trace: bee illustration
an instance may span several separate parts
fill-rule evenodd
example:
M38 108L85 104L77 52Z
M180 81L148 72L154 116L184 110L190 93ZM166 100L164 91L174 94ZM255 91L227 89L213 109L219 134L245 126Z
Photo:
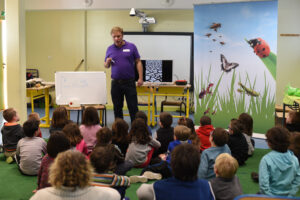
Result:
M212 29L217 32L217 30L221 27L221 23L214 23L208 28Z
M221 41L220 43L222 46L225 45L225 42Z
M239 66L239 64L237 63L229 63L223 54L219 54L221 55L221 69L226 72L229 72L233 69Z
M207 36L208 38L213 34L209 33L208 33L204 36Z

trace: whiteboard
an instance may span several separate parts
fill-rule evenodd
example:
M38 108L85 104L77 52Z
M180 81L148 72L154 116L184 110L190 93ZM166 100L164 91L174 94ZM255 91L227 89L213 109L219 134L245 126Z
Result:
M193 68L192 64L193 54L193 49L192 45L193 41L193 37L192 34L188 34L180 33L176 34L166 33L146 33L124 32L124 39L135 44L136 45L142 60L173 60L173 69L172 80L174 81L179 79L183 79L189 81L193 84L193 78L191 74L193 74L192 70Z
M106 76L105 72L102 71L98 72L55 72L55 81L56 103L59 105L66 105L73 101L80 104L107 104L106 89Z

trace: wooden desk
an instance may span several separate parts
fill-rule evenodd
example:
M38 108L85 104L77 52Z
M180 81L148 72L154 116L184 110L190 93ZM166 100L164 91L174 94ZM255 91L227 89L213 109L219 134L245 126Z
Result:
M181 97L186 98L186 110L185 117L189 118L189 90L191 86L190 84L184 85L176 85L173 83L152 83L153 91L153 99L152 101L154 102L156 98L156 96L168 96ZM156 114L155 113L154 107L152 107L152 126L156 125L155 124L155 118L160 116ZM180 118L184 116L176 115L172 115L173 116L171 117Z
M52 88L54 88L54 84L47 84L49 85L38 87L28 88L26 89L26 93L27 97L30 97L31 103L31 111L34 112L34 100L37 99L41 98L45 98L45 116L43 117L41 117L41 121L45 121L45 123L43 125L41 122L40 127L43 128L49 128L50 126L49 106L49 90Z
M141 86L137 86L137 90L138 96L147 96L148 98L148 102L146 103L140 104L139 102L139 105L147 106L148 110L147 116L148 118L148 125L156 126L156 117L160 117L159 116L156 112L156 97L159 96L169 96L182 97L187 99L186 102L186 111L185 116L189 118L189 90L191 86L190 84L184 85L175 85L174 83L170 82L161 82L157 83L149 82L143 82L145 83ZM173 115L173 117L177 118L184 117L178 115ZM151 118L151 122L150 119L150 108L152 107ZM151 96L152 94L152 101L150 100Z
M151 105L152 107L156 106L156 105L155 101L151 101L151 96L153 93L153 89L149 83L147 82L141 86L137 86L136 88L138 97L139 96L146 96L147 98L147 102L138 102L138 106L147 106L147 124L150 125L151 125L152 122L150 117L151 109Z

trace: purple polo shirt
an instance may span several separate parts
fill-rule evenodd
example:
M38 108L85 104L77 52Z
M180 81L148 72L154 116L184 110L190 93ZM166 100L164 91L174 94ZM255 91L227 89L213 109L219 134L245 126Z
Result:
M105 60L109 57L111 57L114 62L111 62L111 78L116 80L121 79L130 79L135 78L135 60L140 58L140 56L136 47L133 43L128 42L124 40L125 44L120 48L118 47L114 44L108 47L108 48L106 52Z

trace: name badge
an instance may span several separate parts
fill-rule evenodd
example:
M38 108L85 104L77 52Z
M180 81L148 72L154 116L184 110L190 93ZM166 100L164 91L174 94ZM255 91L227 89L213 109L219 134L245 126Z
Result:
M123 52L130 52L130 49L123 49Z

